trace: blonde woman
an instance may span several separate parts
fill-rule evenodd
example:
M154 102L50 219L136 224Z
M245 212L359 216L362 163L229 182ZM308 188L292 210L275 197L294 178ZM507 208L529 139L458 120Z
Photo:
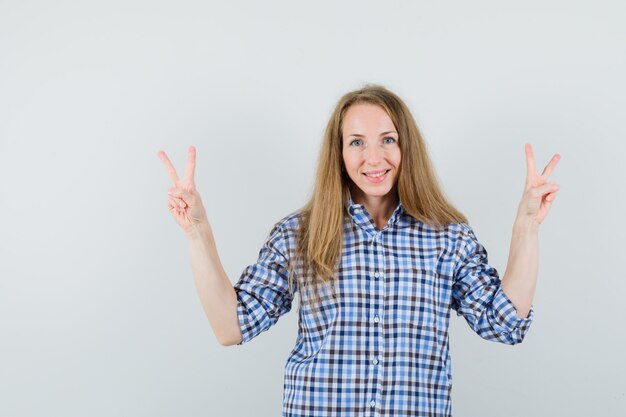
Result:
M298 339L286 363L282 411L284 416L360 416L377 414L403 416L450 416L452 376L448 340L448 328L451 311L463 316L474 332L484 339L511 345L522 342L534 317L533 301L538 265L538 231L560 187L548 180L560 157L557 153L539 176L536 171L531 146L526 144L527 173L526 184L514 223L507 269L501 281L497 271L489 265L485 248L479 243L465 216L447 201L437 181L423 138L407 106L398 96L382 86L369 85L341 96L327 125L321 149L314 190L308 204L274 224L255 264L249 265L234 286L221 266L212 232L194 181L196 148L190 147L185 177L181 180L164 152L158 152L175 186L169 190L168 209L189 238L193 274L204 310L221 345L242 345L273 326L282 315L289 312L296 293L300 294Z

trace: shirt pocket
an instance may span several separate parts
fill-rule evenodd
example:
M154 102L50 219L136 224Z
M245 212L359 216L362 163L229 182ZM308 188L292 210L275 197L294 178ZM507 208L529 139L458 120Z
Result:
M398 278L396 290L395 308L397 309L398 321L402 324L410 328L429 328L433 330L436 326L437 304L436 292L437 277L437 273L431 270L414 267L409 267L401 270Z

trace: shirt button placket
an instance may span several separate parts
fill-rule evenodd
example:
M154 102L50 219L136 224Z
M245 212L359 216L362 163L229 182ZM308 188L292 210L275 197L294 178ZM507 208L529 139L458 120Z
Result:
M375 378L376 389L375 394L376 398L372 399L369 404L372 411L375 415L376 400L380 400L382 394L381 390L382 384L382 370L379 366L379 358L382 354L381 350L384 345L384 338L381 326L378 324L380 321L379 311L375 310L374 312L373 326L377 341L373 346L375 350L372 354L373 358L371 361L372 366L374 366L373 373L376 377ZM372 275L374 292L376 295L375 309L379 309L383 302L384 296L384 280L380 280L384 275L385 260L380 243L381 233L377 232L372 241L373 252L376 260L374 273Z

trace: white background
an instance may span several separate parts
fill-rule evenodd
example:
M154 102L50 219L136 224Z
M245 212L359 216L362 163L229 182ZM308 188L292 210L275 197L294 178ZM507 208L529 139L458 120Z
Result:
M562 187L540 232L540 263L533 324L522 345L509 346L479 339L461 317L453 316L450 327L454 416L622 416L626 413L624 297L624 176L626 93L626 7L622 1L380 1L295 2L291 1L0 1L0 417L45 416L280 416L285 361L297 338L297 303L275 326L244 346L224 347L218 344L198 299L192 277L186 238L165 208L170 181L156 151L165 149L182 176L189 144L197 147L197 180L226 271L233 283L256 255L275 221L302 206L310 194L322 132L340 95L369 81L383 84L406 100L424 134L437 172L448 198L466 215L500 275L505 271L513 222L526 174L524 143L532 143L540 172L556 152L562 157L552 177Z

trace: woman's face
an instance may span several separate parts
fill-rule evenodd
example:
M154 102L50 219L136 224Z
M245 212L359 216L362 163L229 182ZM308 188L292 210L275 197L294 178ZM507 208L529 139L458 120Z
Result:
M392 121L386 112L380 106L369 104L356 104L349 107L344 116L342 132L343 149L342 153L345 166L348 176L356 186L355 190L357 195L352 195L355 202L379 203L388 198L394 197L390 192L395 189L401 160L401 154L398 142L398 134Z

